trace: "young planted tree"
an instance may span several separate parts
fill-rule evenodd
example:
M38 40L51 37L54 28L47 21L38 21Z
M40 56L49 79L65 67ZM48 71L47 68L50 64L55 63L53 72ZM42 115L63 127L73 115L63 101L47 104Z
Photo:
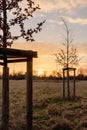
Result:
M60 49L58 53L54 55L56 56L56 62L60 65L65 68L74 67L72 66L78 65L79 59L77 53L77 49L72 46L73 38L71 36L71 31L66 22L63 18L62 20L63 24L64 24L65 34L64 40L62 44L63 44L64 49Z
M69 68L71 68L76 65L78 65L79 59L77 53L77 49L72 46L73 39L72 39L71 35L71 31L65 20L62 18L62 23L63 21L65 31L65 35L64 39L63 44L64 49L60 49L58 53L54 55L56 56L56 62L64 68L66 68L67 72L67 80L68 94L69 99L70 97L70 93L69 78Z

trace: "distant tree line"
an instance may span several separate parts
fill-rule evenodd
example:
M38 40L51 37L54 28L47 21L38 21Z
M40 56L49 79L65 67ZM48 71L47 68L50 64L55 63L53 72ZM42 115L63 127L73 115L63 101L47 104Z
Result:
M61 74L59 75L52 75L54 74L48 76L44 75L40 76L36 75L33 75L33 79L36 80L40 79L43 80L62 80L62 75ZM10 74L9 77L10 80L21 80L26 79L26 73L18 72L19 73ZM87 75L86 75L82 73L81 75L81 73L76 76L76 80L87 80ZM74 79L73 78L73 76L70 76L70 80ZM3 76L1 75L3 74L0 74L0 78L1 80ZM67 76L66 79L67 81Z

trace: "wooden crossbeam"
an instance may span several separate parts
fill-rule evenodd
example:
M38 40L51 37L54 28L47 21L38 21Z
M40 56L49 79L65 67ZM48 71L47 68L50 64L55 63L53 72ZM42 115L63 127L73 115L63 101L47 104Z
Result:
M4 63L2 62L0 62L0 65L3 66L4 66Z
M20 62L27 62L27 58L22 58L24 59L19 59L7 60L7 63L11 63Z
M11 57L12 59L12 55L14 57L31 57L31 58L35 57L36 59L37 55L37 52L36 51L28 50L22 50L16 49L4 48L0 48L0 54L1 56L6 55L8 59L9 58Z

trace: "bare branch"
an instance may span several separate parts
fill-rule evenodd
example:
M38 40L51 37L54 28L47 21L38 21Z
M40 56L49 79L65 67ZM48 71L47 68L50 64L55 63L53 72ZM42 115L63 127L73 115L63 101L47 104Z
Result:
M78 57L76 48L75 48L71 46L73 39L70 34L71 34L71 31L66 22L62 17L61 19L64 25L65 29L66 37L64 39L63 43L62 43L65 48L66 49L60 49L60 51L55 55L56 57L56 61L58 64L63 66L64 67L68 67L66 68L71 67L74 65L78 65L79 61L79 58Z

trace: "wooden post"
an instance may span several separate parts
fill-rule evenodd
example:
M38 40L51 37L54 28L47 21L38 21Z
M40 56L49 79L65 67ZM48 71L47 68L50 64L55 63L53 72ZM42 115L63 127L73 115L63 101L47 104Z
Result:
M29 58L27 62L27 130L32 130L32 58Z
M65 71L63 69L63 100L65 97Z
M75 82L76 84L75 77L75 68L74 71L74 91L73 95L75 99L76 91L76 86Z
M9 68L5 66L4 68L3 66L3 82L2 95L2 130L9 130Z
M69 68L67 68L67 89L68 95L68 99L70 99L70 90L69 77Z

